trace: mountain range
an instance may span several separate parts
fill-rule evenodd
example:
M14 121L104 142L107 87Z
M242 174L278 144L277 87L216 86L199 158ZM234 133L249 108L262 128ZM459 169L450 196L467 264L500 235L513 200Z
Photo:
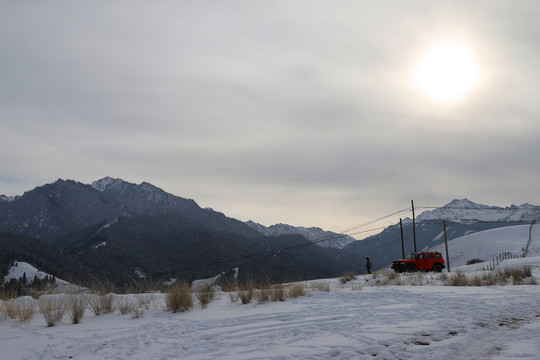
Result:
M102 276L124 281L141 276L175 276L188 280L213 275L235 268L239 269L238 276L242 278L265 277L282 281L337 276L346 271L363 272L363 260L367 255L373 260L375 269L386 265L402 255L401 232L399 225L390 226L378 234L359 241L345 234L338 234L315 227L309 228L278 224L267 227L251 221L242 222L208 208L202 208L193 200L172 195L149 183L133 184L120 179L107 177L88 184L60 179L53 183L41 186L14 197L0 196L0 269L0 273L14 260L27 261L59 277ZM448 239L491 228L528 223L540 217L540 207L527 204L502 208L478 204L466 199L452 201L443 207L425 211L416 218L416 250L431 247L444 241L442 221L446 219ZM406 253L414 250L411 218L402 221Z

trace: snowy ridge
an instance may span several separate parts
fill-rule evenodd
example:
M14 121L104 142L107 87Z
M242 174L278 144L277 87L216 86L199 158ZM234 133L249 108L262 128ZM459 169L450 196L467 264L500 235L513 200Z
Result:
M120 189L126 184L130 184L125 181L119 178L113 178L108 176L93 182L90 185L100 192L113 188Z
M526 203L520 206L512 205L509 207L501 207L484 205L475 203L467 199L456 200L457 199L442 207L421 213L417 218L418 221L445 220L458 222L475 221L484 221L488 222L495 221L531 221L536 219L540 219L540 206L536 206Z
M0 202L11 202L15 200L15 197L13 196L0 195Z
M339 234L316 227L312 227L308 228L304 227L297 227L285 224L277 224L266 227L263 225L252 221L248 221L245 223L253 229L266 236L295 235L301 235L314 242L319 240L318 245L328 247L341 249L353 242L357 240L345 234Z

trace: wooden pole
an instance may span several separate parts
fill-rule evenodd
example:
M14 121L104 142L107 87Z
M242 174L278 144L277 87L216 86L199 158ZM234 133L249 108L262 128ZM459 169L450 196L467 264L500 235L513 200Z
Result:
M447 239L446 222L444 219L443 221L444 236L445 242L446 255L447 269L449 273L450 271L450 264L448 248Z
M402 220L400 217L400 225L401 237L402 253L402 258L404 258L405 257L404 244L403 227L402 224Z
M412 210L413 228L413 234L414 248L414 252L417 252L416 240L415 223L415 219L414 204L413 200L411 200Z

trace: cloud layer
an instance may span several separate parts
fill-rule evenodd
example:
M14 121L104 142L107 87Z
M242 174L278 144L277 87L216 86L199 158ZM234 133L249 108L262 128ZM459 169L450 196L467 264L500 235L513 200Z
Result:
M407 207L411 199L426 205L442 205L457 197L495 205L540 203L537 187L539 177L539 62L540 6L534 1L514 3L503 1L459 2L407 1L366 2L282 1L263 2L233 1L109 2L4 2L0 4L0 135L0 193L14 195L62 177L88 183L107 175L133 182L148 181L176 195L188 197L242 220L250 219L269 225L278 222L340 230ZM443 105L432 102L411 89L410 77L417 59L430 44L450 39L461 40L474 49L482 74L480 86L461 103Z

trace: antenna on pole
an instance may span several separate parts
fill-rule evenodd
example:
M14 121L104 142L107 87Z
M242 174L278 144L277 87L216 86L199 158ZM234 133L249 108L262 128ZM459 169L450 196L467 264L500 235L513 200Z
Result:
M413 234L414 248L414 252L417 252L416 239L415 223L415 219L414 204L413 200L411 200L412 211L413 229Z

